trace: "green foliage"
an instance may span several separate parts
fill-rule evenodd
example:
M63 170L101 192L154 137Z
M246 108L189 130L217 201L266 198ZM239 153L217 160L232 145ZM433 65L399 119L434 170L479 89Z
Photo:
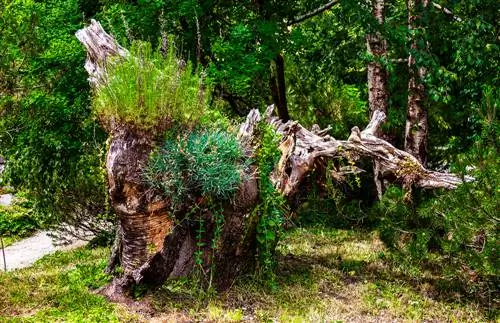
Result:
M45 257L36 263L33 267L0 274L0 321L44 322L55 321L80 322L114 322L138 320L135 316L110 303L102 296L96 294L92 291L103 286L111 279L103 271L106 266L106 258L108 251L105 247L96 250L80 249L69 252L59 252Z
M0 206L0 236L19 237L25 237L31 234L39 228L40 224L36 217L34 216L31 203L24 201L16 201L13 205L7 206Z
M347 2L341 6L336 6L332 10L292 27L286 57L287 95L291 117L310 127L314 122L322 127L333 126L332 135L336 138L343 138L353 126L363 124L367 121L366 82L366 63L359 55L365 51L366 43L364 25L357 20L363 18L364 13L355 5Z
M178 209L183 205L199 197L209 198L215 200L229 200L234 194L242 180L243 154L236 138L233 134L219 130L194 130L184 135L178 134L173 131L169 132L163 146L152 154L144 174L145 179L149 185L161 191L172 200L173 208Z
M434 250L449 256L451 262L459 267L464 266L486 277L498 275L498 229L499 221L497 214L500 208L498 192L500 174L497 141L500 134L498 120L495 115L499 100L486 100L483 105L487 118L483 119L482 133L471 151L458 156L453 168L454 172L470 173L475 179L471 182L461 184L457 189L447 192L416 196L413 206L405 204L402 190L394 187L390 188L385 194L383 199L374 210L375 216L381 216L381 235L389 245L396 247L416 260L428 259Z
M275 251L276 246L283 232L285 201L284 197L275 189L270 177L271 173L274 169L281 155L278 148L279 138L273 128L268 124L261 122L258 129L259 133L258 140L259 145L256 150L256 160L259 171L259 191L260 203L253 211L254 216L258 216L259 221L257 225L257 236L258 250L257 248L261 271L269 280L271 287L275 287L275 271L276 266Z
M85 57L84 49L73 35L83 24L78 1L27 1L1 1L0 6L0 40L2 44L0 51L0 152L7 160L4 183L26 192L34 203L33 212L45 223L63 221L83 213L87 221L91 215L104 212L106 198L105 193L105 180L100 168L103 154L105 134L93 120L89 106L89 88L83 64Z
M184 62L177 59L174 54L174 47L170 46L165 58L158 52L152 50L150 44L146 42L134 42L129 56L123 59L110 60L107 65L107 77L106 84L97 89L93 98L93 106L97 115L103 120L111 119L120 122L131 124L143 129L149 129L162 123L176 121L180 123L186 123L192 120L196 116L202 114L205 104L205 97L202 89L201 76L192 73L192 67L189 63L185 66Z

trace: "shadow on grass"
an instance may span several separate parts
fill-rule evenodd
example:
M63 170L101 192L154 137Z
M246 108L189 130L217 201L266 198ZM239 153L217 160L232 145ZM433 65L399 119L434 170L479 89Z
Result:
M375 232L367 231L307 228L289 232L279 247L276 281L277 289L273 289L257 276L248 276L240 280L226 292L218 294L204 291L193 279L171 280L148 297L160 312L179 312L187 315L192 319L223 321L228 318L210 314L214 307L220 312L240 313L243 320L280 321L298 320L306 321L318 319L317 312L320 320L339 316L348 321L367 321L403 319L453 320L456 313L459 321L467 321L471 318L482 321L494 318L498 312L495 298L497 290L491 285L481 292L489 297L478 298L476 293L467 293L471 287L458 278L450 278L440 271L441 267L429 268L422 267L419 271L409 273L392 259ZM379 306L378 301L387 302L387 307ZM337 306L344 307L339 311L330 309ZM459 312L449 315L450 310Z
M429 298L436 301L452 304L464 304L477 305L486 319L495 319L499 314L499 305L500 297L498 288L500 281L499 277L490 277L471 281L457 275L453 277L447 276L442 272L442 268L435 264L422 265L418 274L408 274L401 270L398 265L387 259L379 259L372 261L349 259L343 259L341 254L333 252L329 254L317 255L299 255L287 254L280 257L278 272L281 284L310 283L311 272L318 266L326 267L336 275L341 282L347 286L360 283L369 284L383 288L392 285L408 286L416 293L425 298Z

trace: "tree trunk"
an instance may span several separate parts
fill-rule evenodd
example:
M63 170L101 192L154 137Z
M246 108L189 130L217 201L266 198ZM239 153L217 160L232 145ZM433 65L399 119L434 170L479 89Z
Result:
M274 67L276 68L271 70L270 83L270 87L273 101L277 109L278 114L279 118L285 122L289 120L289 114L287 104L286 92L285 75L285 68L283 55L280 52L274 59Z
M409 74L408 89L408 102L406 123L405 130L405 150L414 156L425 166L427 159L428 116L425 101L426 96L423 82L426 72L425 67L416 65L414 53L425 50L425 48L418 48L419 38L415 33L422 29L421 20L421 16L425 11L428 4L427 0L407 0L408 14L408 27L411 35L411 49L408 61Z
M368 53L372 55L373 59L368 64L367 78L368 80L368 91L370 115L371 117L377 110L387 114L388 104L388 90L387 86L388 74L386 68L381 64L381 59L387 58L387 42L377 29L374 33L367 35L367 47ZM378 24L383 25L385 21L385 0L373 0L372 3L373 8L372 13ZM373 161L373 174L378 198L381 199L384 190L383 179L380 173L380 168L377 162Z
M111 204L119 218L121 241L121 262L124 272L101 291L114 301L124 301L134 284L161 284L170 277L186 276L196 270L200 272L206 284L221 290L227 289L238 277L253 270L257 256L257 226L260 214L255 211L260 202L258 177L259 171L255 165L245 167L241 186L231 202L205 201L202 196L198 202L174 214L167 213L170 201L145 185L141 178L143 168L155 146L155 137L149 132L141 131L131 125L117 123L113 120L105 120L110 136L110 141L106 164ZM336 140L327 134L328 130L321 130L316 126L311 131L292 121L284 122L281 118L272 115L274 109L271 105L263 116L255 109L250 112L238 133L238 140L247 157L255 156L254 149L259 143L258 123L268 123L282 139L279 145L281 156L270 177L274 186L284 197L291 198L296 194L305 177L319 164L324 164L327 159L345 158L353 162L362 157L371 158L378 166L378 172L384 177L405 185L427 188L454 188L463 181L453 174L435 172L425 169L417 159L408 153L400 150L375 135L385 119L385 113L379 110L374 111L369 125L362 132L355 126L347 140ZM95 87L105 84L105 68L102 64L108 55L128 55L93 19L91 25L78 32L77 36L88 49L86 67L90 74L90 80ZM337 169L338 179L344 173L353 173L352 169ZM220 207L214 209L214 204Z
M108 179L110 203L116 212L119 222L121 237L121 249L120 262L126 274L136 269L146 261L151 253L161 250L164 238L171 229L173 224L167 212L167 204L161 200L156 200L157 196L153 195L142 179L142 171L154 146L154 140L150 134L136 130L132 130L126 125L119 125L112 133L106 163Z
M378 110L387 114L388 99L387 78L387 71L380 61L387 56L387 41L382 36L379 31L367 35L367 50L373 57L372 61L368 64L368 90L370 114L371 115ZM385 0L374 0L372 13L378 24L383 25L385 20L385 15L384 11L385 7Z

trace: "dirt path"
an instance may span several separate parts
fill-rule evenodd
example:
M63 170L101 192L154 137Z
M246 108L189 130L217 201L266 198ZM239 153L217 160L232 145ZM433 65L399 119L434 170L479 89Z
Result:
M69 250L86 244L86 241L78 240L73 240L70 244L62 246L55 245L51 237L49 231L42 231L37 233L33 236L19 241L4 249L6 266L7 270L12 270L27 267L31 265L36 261L46 255L59 250ZM13 197L11 194L0 195L0 205L8 206L12 203ZM4 271L4 260L0 249L0 271Z

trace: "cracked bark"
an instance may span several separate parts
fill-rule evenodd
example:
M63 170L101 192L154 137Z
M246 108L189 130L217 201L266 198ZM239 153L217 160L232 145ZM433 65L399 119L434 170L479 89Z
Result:
M382 59L387 58L387 42L378 30L373 33L367 35L367 52L372 55L373 59L368 64L367 72L368 86L369 108L371 117L377 111L381 111L387 114L389 93L388 95L388 72L381 62ZM385 21L385 0L372 0L372 14L379 25L383 25ZM377 191L377 195L380 200L384 190L383 180L380 172L380 168L377 161L373 161L373 170L374 180Z
M428 113L425 104L426 94L423 82L426 72L425 67L416 65L415 57L412 53L425 50L425 48L419 48L418 43L418 38L414 33L423 28L420 21L428 5L428 0L407 0L408 16L408 27L412 35L411 44L411 50L408 61L409 76L408 87L408 101L406 122L405 129L405 150L414 156L425 166L427 159Z

